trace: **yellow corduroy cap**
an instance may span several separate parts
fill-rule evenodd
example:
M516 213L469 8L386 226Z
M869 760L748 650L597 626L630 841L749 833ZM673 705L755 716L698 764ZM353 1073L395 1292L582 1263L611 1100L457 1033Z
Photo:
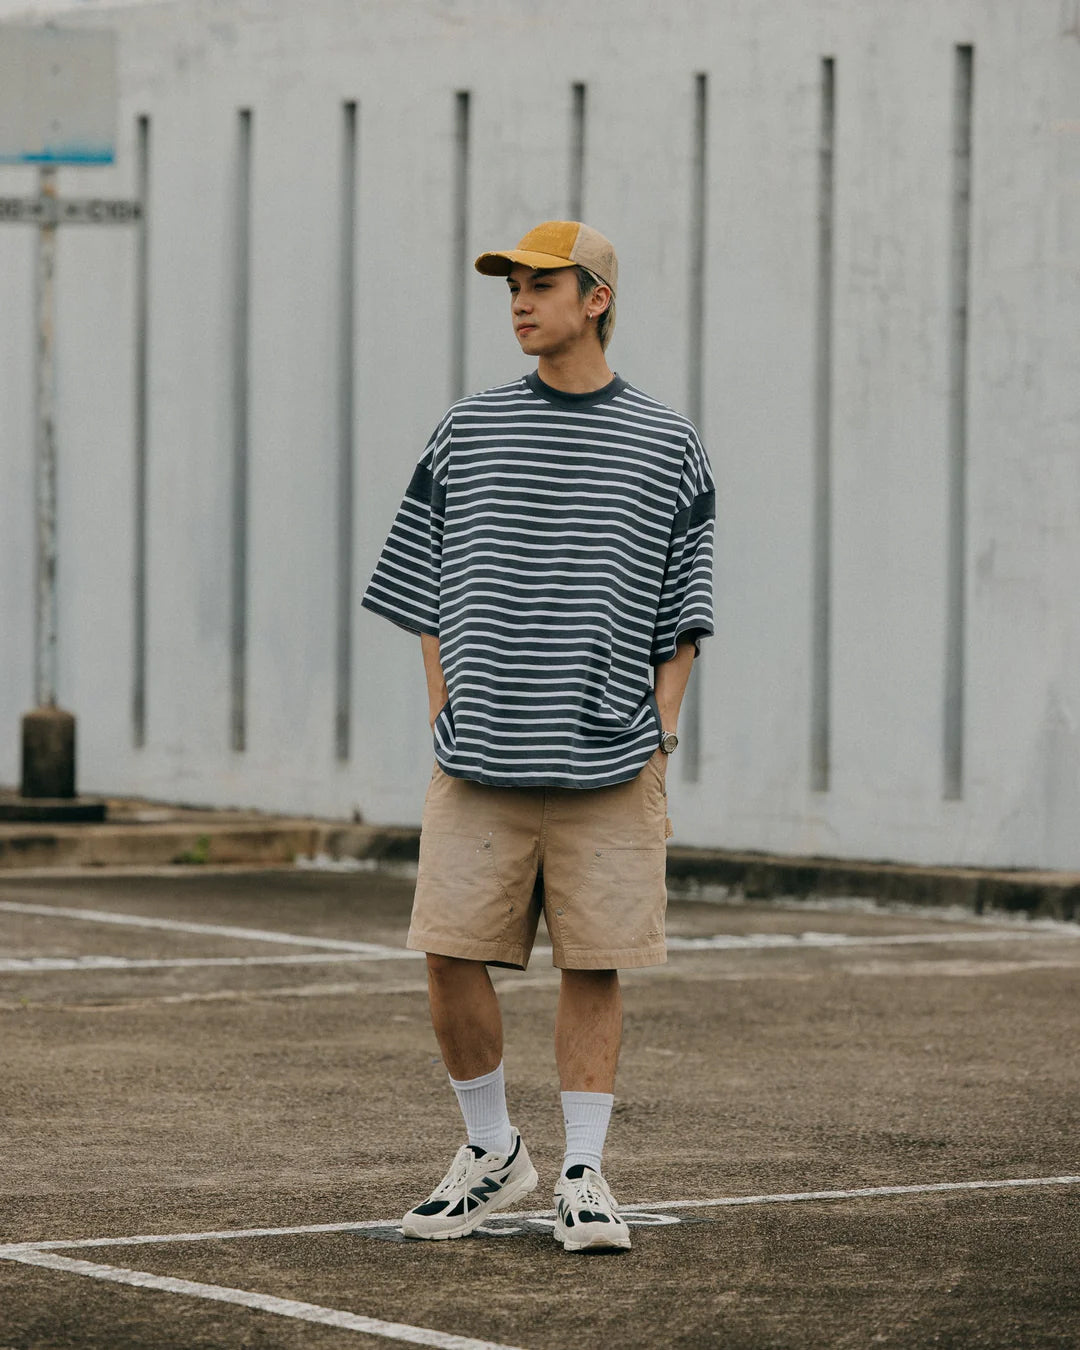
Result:
M476 270L486 275L507 276L515 263L539 269L558 268L578 265L585 268L610 288L614 297L617 290L618 263L614 248L608 239L590 226L577 221L546 221L528 232L513 250L484 252L475 261Z

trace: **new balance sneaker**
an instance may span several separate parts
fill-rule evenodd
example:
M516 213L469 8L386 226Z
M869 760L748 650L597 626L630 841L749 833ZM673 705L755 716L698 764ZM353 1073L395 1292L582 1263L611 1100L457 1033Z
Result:
M449 1170L428 1199L408 1212L403 1218L401 1232L407 1237L440 1240L457 1238L468 1234L494 1212L503 1209L536 1188L538 1177L519 1132L512 1127L510 1152L506 1156L486 1152L478 1145L465 1144L460 1148Z
M607 1183L599 1172L583 1164L571 1165L557 1184L555 1192L556 1216L554 1235L567 1251L599 1251L631 1248L629 1228L620 1215Z

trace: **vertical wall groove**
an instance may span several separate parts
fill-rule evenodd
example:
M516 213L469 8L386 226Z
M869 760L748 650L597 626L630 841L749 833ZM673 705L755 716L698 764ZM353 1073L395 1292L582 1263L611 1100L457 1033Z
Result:
M451 293L451 397L455 400L466 394L466 289L468 258L468 206L470 151L470 95L468 91L458 91L455 104L455 161L453 187L453 238Z
M949 275L948 514L946 634L944 693L944 798L959 799L963 791L963 736L965 661L966 517L967 466L966 425L972 151L973 47L959 44L955 50L950 271Z
M357 103L345 102L344 109L341 185L342 198L339 269L339 368L338 372L339 424L337 523L336 647L335 659L335 750L338 760L347 760L350 754L351 726L352 619L353 601L354 456L353 433L354 403L354 307L356 223L357 151Z
M692 169L690 215L687 354L688 380L687 388L689 416L704 437L704 379L707 259L708 127L708 75L700 73L695 76L692 145ZM701 745L701 674L689 681L680 715L680 756L683 779L696 783L700 777ZM704 659L705 647L694 663Z
M569 167L568 219L581 221L584 217L584 171L586 147L586 87L584 83L575 83L570 87L572 92Z
M136 231L135 302L134 441L134 509L132 727L134 745L141 749L146 743L147 692L147 442L148 315L149 185L150 119L146 115L138 117L136 127L136 197L141 206Z
M233 445L231 584L230 738L231 749L242 752L246 747L247 584L248 556L248 453L250 273L252 110L240 109L238 118L234 232L232 346L233 361L232 384Z
M831 415L834 192L835 100L835 58L827 57L822 60L817 232L817 284L815 324L814 445L814 510L813 519L810 789L826 791L830 783L831 569Z

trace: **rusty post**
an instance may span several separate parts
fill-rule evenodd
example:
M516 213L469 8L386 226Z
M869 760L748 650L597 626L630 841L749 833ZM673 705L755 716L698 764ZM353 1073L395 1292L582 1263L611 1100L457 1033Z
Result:
M54 287L56 256L56 224L57 172L55 166L40 167L40 199L43 207L38 228L36 287L35 472L37 556L35 622L35 694L38 707L22 719L22 798L66 799L75 798L75 717L57 707L57 467L55 411Z
M54 165L40 167L40 198L48 206L38 227L36 287L37 336L35 405L37 542L35 657L35 695L38 708L55 707L57 683L57 585L56 484L54 290L57 227L56 223L57 171Z

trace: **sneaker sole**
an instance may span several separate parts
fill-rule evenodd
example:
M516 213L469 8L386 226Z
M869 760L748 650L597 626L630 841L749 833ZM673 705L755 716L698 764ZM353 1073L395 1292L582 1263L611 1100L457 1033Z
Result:
M612 1252L631 1249L631 1240L629 1235L614 1237L599 1233L594 1234L578 1241L561 1225L557 1225L553 1234L567 1252Z
M534 1167L517 1181L504 1187L497 1200L464 1220L460 1226L452 1230L437 1232L421 1232L411 1228L403 1221L401 1231L406 1238L429 1240L453 1240L467 1235L480 1226L492 1215L500 1211L521 1197L534 1191L538 1185L538 1174Z

